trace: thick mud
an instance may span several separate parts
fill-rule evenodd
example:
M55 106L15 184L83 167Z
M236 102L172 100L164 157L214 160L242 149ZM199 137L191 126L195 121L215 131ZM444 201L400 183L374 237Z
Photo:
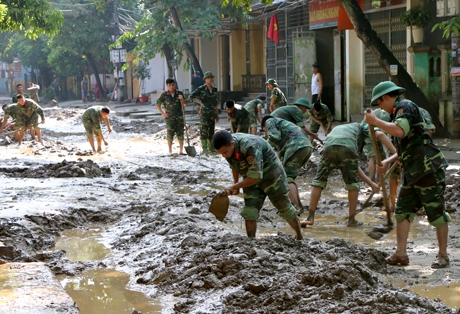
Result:
M109 145L102 154L82 156L76 153L87 151L89 146L79 121L82 109L59 110L54 108L48 113L43 145L27 141L20 148L12 144L3 148L0 167L1 190L3 201L0 207L0 242L14 249L0 257L1 262L27 262L44 261L61 280L64 286L93 283L101 292L105 278L115 276L132 291L133 299L125 312L144 313L363 313L457 313L439 299L429 300L406 288L422 293L431 286L456 286L460 281L459 263L460 253L459 227L455 222L460 202L460 170L447 170L446 204L454 220L450 227L449 248L451 268L433 271L429 266L436 255L436 234L423 217L418 217L411 232L409 250L411 264L407 267L386 266L384 258L393 252L396 243L394 231L381 241L373 241L364 233L384 220L381 197L375 196L372 206L356 217L365 224L357 228L346 228L344 219L348 214L346 193L339 172L333 174L323 195L313 228L303 230L305 240L294 241L293 233L267 200L262 210L258 225L258 239L247 239L239 212L243 204L241 196L230 197L229 215L221 223L207 210L213 195L232 181L231 173L224 159L218 156L206 157L170 156L167 152L164 126L142 120L128 121L114 115L111 122L116 132L108 137ZM308 205L310 187L320 150L316 150L298 180L303 205ZM71 254L81 250L68 243L55 242L67 229L92 239L83 255ZM151 305L143 307L134 302L142 293L145 297L142 302L168 300L168 306ZM82 313L93 313L86 297L74 295ZM103 226L98 237L103 245L99 247L92 237L93 226ZM371 190L362 185L359 202L364 202ZM191 127L193 146L199 142L195 126ZM450 307L460 308L460 304L449 303ZM104 303L112 302L110 297L104 297ZM173 149L178 150L176 140Z

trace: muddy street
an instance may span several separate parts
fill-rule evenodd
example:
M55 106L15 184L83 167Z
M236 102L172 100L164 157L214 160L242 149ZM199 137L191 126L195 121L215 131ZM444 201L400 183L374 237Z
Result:
M293 240L294 233L267 199L258 222L257 239L247 239L243 221L239 213L243 205L242 196L231 196L229 213L221 223L208 210L212 197L232 181L231 172L226 161L220 155L195 157L168 155L165 125L151 121L134 120L114 115L110 116L113 129L101 154L90 153L80 119L83 109L46 109L47 119L43 129L43 144L30 141L27 136L21 147L14 144L0 146L0 173L2 202L0 206L0 243L14 250L0 252L0 264L43 262L58 279L77 306L66 310L85 314L102 313L460 313L460 228L457 222L460 203L460 171L457 163L447 169L446 205L453 220L450 226L448 247L451 264L449 268L434 270L430 266L437 253L435 230L428 223L425 216L418 216L411 227L409 249L410 265L405 267L385 265L385 258L395 250L396 230L376 242L365 233L386 220L381 195L374 196L372 204L356 217L364 225L348 229L345 219L348 213L347 191L338 172L331 176L322 196L313 226L302 230L304 241ZM303 205L308 204L311 184L320 152L316 149L306 168L297 180ZM362 182L359 198L361 205L372 191ZM200 153L197 128L192 126L192 143ZM5 284L2 275L8 274L8 268L0 268L0 291ZM2 303L9 296L0 292L0 312ZM172 149L179 151L176 139Z

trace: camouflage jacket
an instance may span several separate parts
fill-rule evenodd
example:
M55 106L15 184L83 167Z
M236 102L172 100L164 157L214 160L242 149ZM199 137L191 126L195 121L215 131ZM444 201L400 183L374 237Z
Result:
M321 121L322 124L328 124L326 123L334 120L334 119L329 109L326 104L321 104L322 109L320 113L315 112L313 108L309 110L310 115L317 119L317 120Z
M241 129L244 127L248 127L249 121L249 114L247 110L240 105L236 104L235 105L233 112L227 114L230 119L231 123L235 125L237 128Z
M88 123L92 124L97 131L101 130L101 124L102 118L100 114L101 110L102 110L103 106L92 106L85 110L85 111L82 116L82 122L84 123Z
M13 94L12 99L12 101L13 103L17 103L18 102L17 97L20 94L17 93ZM23 93L23 95L24 97L29 99L31 98L29 94L25 93Z
M277 109L271 113L271 116L282 119L286 120L300 127L305 127L305 122L302 110L296 106L294 105L288 105L290 106L285 106Z
M274 87L272 91L271 92L271 99L275 99L274 105L274 109L278 109L279 108L287 105L287 101L285 96L283 92L278 87Z
M168 91L163 92L157 100L156 102L156 106L160 106L163 105L164 107L165 112L171 117L173 117L182 118L183 116L181 100L179 99L179 95L183 95L184 97L183 92L176 90L173 94Z
M402 128L404 132L404 136L396 139L398 155L403 168L403 172L404 184L408 185L412 185L426 175L448 166L448 164L439 148L434 144L432 139L426 131L423 116L417 105L411 101L405 99L403 100L397 100L391 116L393 122L397 125Z
M261 181L257 183L260 188L264 190L279 180L279 175L280 171L284 172L281 162L272 148L267 141L256 135L237 133L238 134L231 134L235 142L234 151L233 155L229 158L226 159L232 169L236 170L243 178L247 177L257 179L261 179Z
M40 116L42 120L45 120L45 117L44 112L40 106L34 101L30 99L25 99L25 100L24 106L19 105L19 102L17 106L17 119L24 121L29 121L32 117L32 116L36 114Z
M253 111L257 116L258 114L258 110L259 106L261 109L263 106L263 101L259 99L255 99L248 102L244 105L244 109L245 109L249 112Z
M191 93L189 98L193 101L194 98L200 99L204 106L201 113L207 115L214 117L218 116L217 115L217 110L219 102L218 101L218 97L217 88L213 87L211 92L206 84L197 88Z
M328 135L324 143L324 147L335 146L343 146L347 147L351 149L357 153L361 150L364 143L364 133L359 123L352 123L346 124L339 125L332 129Z
M428 112L428 111L420 107L419 108L420 110L424 120L425 128L428 131L432 130L435 131L436 129L436 128L433 123L432 120L431 116Z
M390 115L385 111L379 108L375 110L374 111L375 115L381 120L388 122L392 121L391 120ZM362 120L361 125L362 128L364 133L367 138L370 138L369 127L368 123L364 120ZM374 130L377 131L381 131L380 129L374 126Z
M18 104L9 104L5 109L4 117L7 118L11 117L13 119L17 119Z
M268 130L268 137L267 139L270 145L276 149L279 153L280 158L282 158L283 165L297 150L306 147L312 147L309 137L305 133L301 128L290 122L279 118L271 118L266 121L266 125Z

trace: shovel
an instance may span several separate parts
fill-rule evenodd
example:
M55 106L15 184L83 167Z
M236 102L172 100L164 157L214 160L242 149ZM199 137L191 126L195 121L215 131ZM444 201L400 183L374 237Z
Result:
M355 216L363 211L363 210L371 205L371 201L374 194L374 192L371 192L371 193L364 203L361 207L361 208L356 211L355 214L346 217L345 220L346 220L351 217ZM391 174L396 167L397 165L397 163L393 163L393 164L387 172L385 173L384 178L385 181Z
M185 148L185 150L188 156L195 157L197 154L196 150L194 146L190 146L188 130L188 128L186 124L184 107L181 103L184 125L186 133L187 145Z
M383 198L386 214L387 220L387 224L379 227L375 227L366 234L376 240L381 238L389 233L393 230L393 224L391 216L392 215L388 201L384 175L379 174L380 186L382 190ZM374 128L373 126L369 124L369 129L374 148L376 161L378 166L381 166L381 159L379 150L377 144Z
M224 190L214 196L212 200L208 211L215 215L217 220L222 221L226 216L228 212L229 204L228 191Z

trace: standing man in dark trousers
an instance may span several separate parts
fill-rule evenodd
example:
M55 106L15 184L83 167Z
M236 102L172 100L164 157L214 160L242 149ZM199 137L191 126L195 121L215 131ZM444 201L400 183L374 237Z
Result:
M319 73L319 67L318 63L315 62L312 66L312 73L313 71L312 78L311 88L312 96L312 102L313 104L322 99L323 87L323 81L321 73Z
M203 152L203 154L215 153L216 152L211 143L212 138L215 130L215 123L219 121L219 117L218 112L219 108L217 88L213 87L214 80L214 76L212 72L208 71L204 75L205 84L199 87L191 93L190 98L193 101L200 104L200 135Z

